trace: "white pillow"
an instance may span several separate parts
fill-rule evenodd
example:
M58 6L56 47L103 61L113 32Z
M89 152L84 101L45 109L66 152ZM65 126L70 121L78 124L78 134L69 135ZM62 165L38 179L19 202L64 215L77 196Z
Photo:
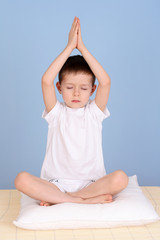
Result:
M42 230L57 229L67 229L90 228L107 228L123 226L141 225L153 222L160 220L160 218L155 211L152 205L149 201L144 195L141 189L138 184L136 175L129 177L129 183L126 189L114 196L114 201L110 203L102 204L87 204L65 203L58 204L47 207L39 205L39 201L32 199L26 195L22 194L21 203L21 208L20 213L17 219L13 223L18 227L26 229Z

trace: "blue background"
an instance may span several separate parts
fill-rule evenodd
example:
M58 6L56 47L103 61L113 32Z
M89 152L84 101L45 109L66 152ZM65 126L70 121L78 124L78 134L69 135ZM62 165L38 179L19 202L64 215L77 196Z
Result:
M7 189L14 188L14 179L20 171L26 171L34 175L39 176L46 149L47 133L47 122L41 117L44 107L41 85L41 77L51 63L63 50L67 46L68 36L74 17L78 16L81 22L82 38L87 48L106 70L111 78L111 89L108 104L111 116L103 122L103 144L105 164L108 173L120 169L124 170L129 176L136 174L140 185L160 186L160 126L160 48L160 0L144 0L80 1L65 0L27 1L0 1L0 27L1 31L0 50L0 102L1 106L0 143L0 173L0 189ZM79 54L78 50L73 50L72 55ZM60 101L61 96L57 95Z

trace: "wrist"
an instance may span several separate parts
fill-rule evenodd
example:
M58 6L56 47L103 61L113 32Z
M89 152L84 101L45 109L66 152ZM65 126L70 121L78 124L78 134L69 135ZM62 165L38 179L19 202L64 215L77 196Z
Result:
M67 44L66 49L70 51L71 52L75 49L70 45Z
M82 48L77 49L81 52L82 56L83 54L86 50L87 49L84 44L80 47Z

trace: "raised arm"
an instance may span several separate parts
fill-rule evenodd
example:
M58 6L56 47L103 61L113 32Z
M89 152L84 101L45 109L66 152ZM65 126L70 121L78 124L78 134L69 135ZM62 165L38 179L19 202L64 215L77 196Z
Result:
M55 91L54 82L55 79L60 70L70 55L74 48L76 48L77 44L77 37L78 27L77 18L75 18L72 25L70 32L69 31L68 43L66 47L62 52L51 64L44 74L43 74L41 82L42 86L43 97L45 106L48 113L55 105L57 100Z
M95 102L98 107L103 111L105 110L106 105L108 101L110 89L111 81L109 76L107 73L98 61L93 56L87 49L84 44L82 40L80 22L79 18L78 21L78 41L77 48L81 53L93 72L99 83L96 94L95 98Z

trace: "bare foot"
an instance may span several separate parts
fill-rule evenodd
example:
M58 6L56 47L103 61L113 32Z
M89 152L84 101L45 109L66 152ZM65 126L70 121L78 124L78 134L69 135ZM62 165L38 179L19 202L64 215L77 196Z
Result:
M97 203L97 200L98 201L102 201L103 202L98 202L98 203L106 203L112 202L113 198L112 200L112 195L110 194L103 194L105 195L100 195L95 197L87 198L83 198L85 197L81 198L85 200L87 201L88 200L92 202L90 203ZM71 193L73 192L68 192L67 194L73 197L77 197L75 192Z
M96 197L90 198L88 198L84 199L84 203L96 204L101 203L101 204L104 203L108 203L112 202L112 195L106 194L105 195L101 195Z
M112 202L112 195L108 194L98 196L90 198L86 198L85 200L84 198L72 197L69 193L65 193L69 196L71 197L67 200L69 201L63 201L66 202L76 203L85 204L101 204L108 203ZM41 201L40 204L40 206L50 206L58 203L50 203L43 201ZM61 201L60 203L62 203Z
M56 204L69 202L70 203L82 203L83 201L83 199L78 197L73 197L66 193L67 199L66 199L63 201L56 202L54 203L50 203L45 201L41 201L40 204L40 206L51 206Z
M105 195L101 195L96 197L85 199L84 198L84 203L95 204L101 204L108 203L112 202L112 195L107 194Z
M79 203L88 204L97 204L101 203L101 204L105 203L109 203L112 202L112 195L108 194L104 194L106 195L102 195L90 198L85 198L87 199L81 198L78 202L76 196L75 198L75 202ZM66 193L71 196L73 195L70 193Z

